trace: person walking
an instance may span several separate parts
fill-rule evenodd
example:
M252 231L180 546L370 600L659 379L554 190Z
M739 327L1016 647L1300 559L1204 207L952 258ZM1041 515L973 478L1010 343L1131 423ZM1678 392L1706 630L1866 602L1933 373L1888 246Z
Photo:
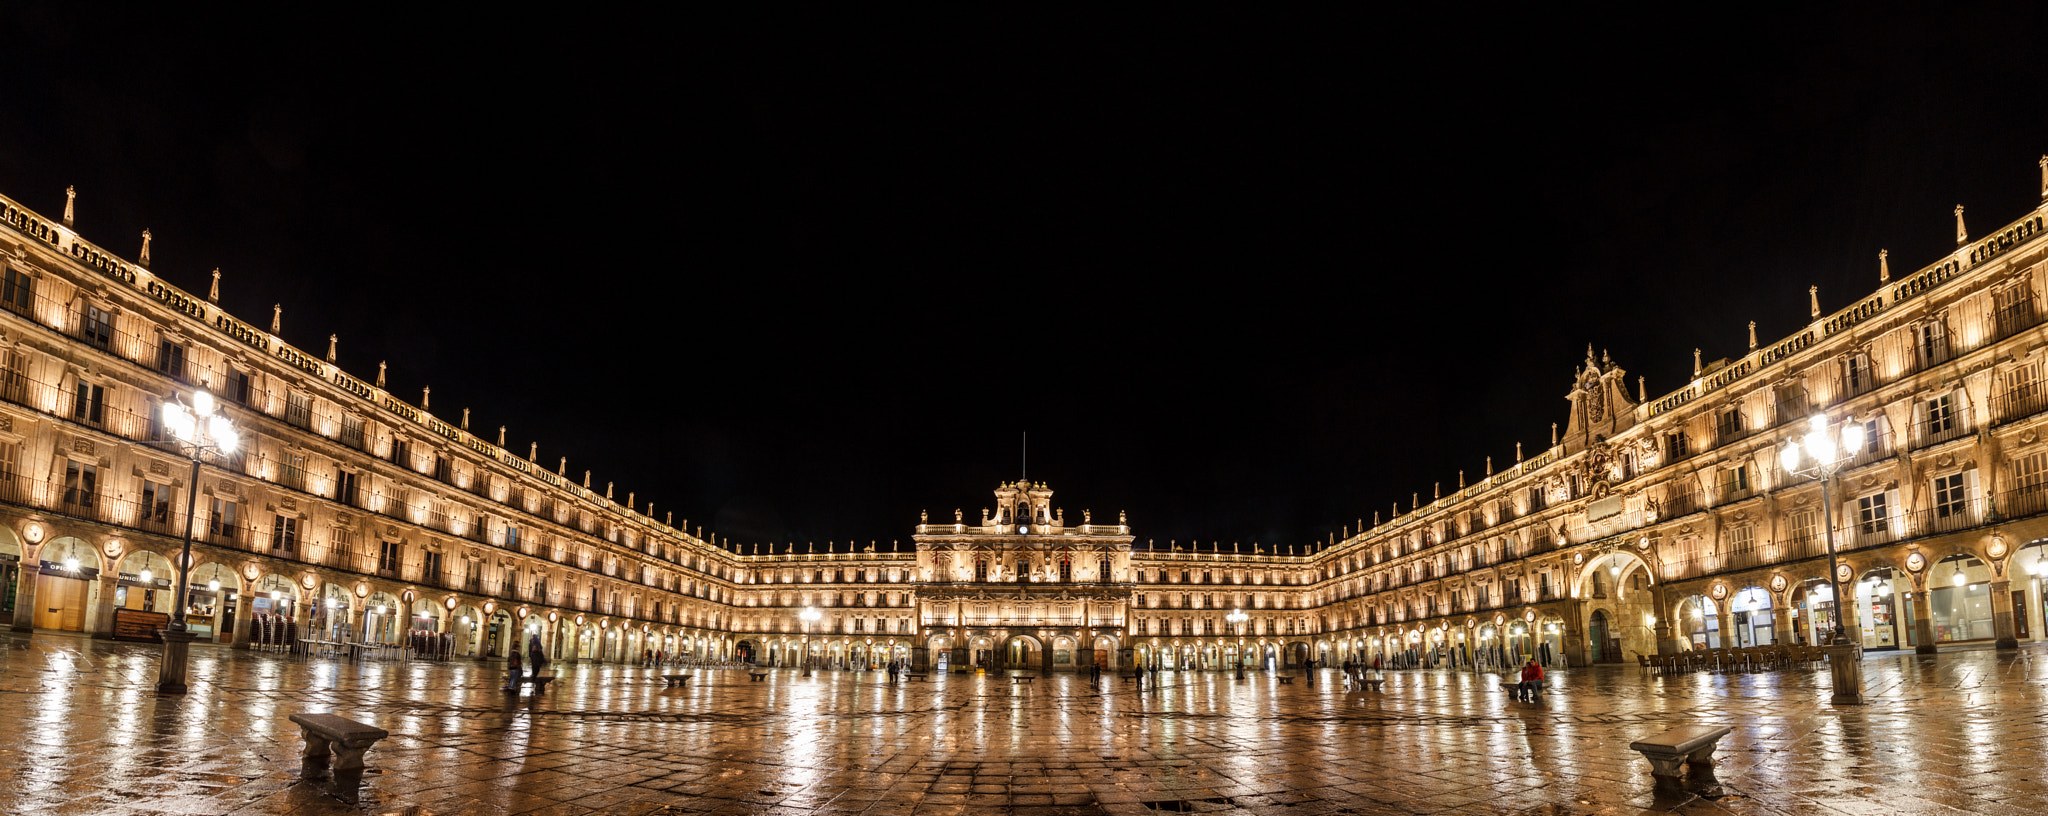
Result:
M527 665L536 677L547 668L549 662L546 657L544 648L538 634L533 634L530 638L527 651Z
M510 653L507 664L508 672L508 677L504 691L517 693L522 679L522 673L521 654L517 648L508 649Z

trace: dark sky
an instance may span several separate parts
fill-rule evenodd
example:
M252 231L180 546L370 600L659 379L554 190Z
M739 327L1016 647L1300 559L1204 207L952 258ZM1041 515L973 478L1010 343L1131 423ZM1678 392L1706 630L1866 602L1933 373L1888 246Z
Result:
M526 19L195 16L190 9L26 5L0 10L0 191L54 217L74 184L82 233L129 257L150 227L155 272L199 294L220 266L227 310L261 326L281 302L286 340L317 353L336 332L343 367L367 379L388 359L392 391L412 401L430 384L439 417L474 408L474 429L556 458L734 541L907 541L920 509L978 517L998 481L1019 476L1019 433L1030 432L1030 477L1050 482L1070 521L1127 510L1139 539L1305 544L1482 465L1543 448L1589 342L1662 394L1688 378L1695 345L1711 359L1742 354L1750 319L1766 343L1804 324L1809 284L1829 311L1873 290L1880 247L1901 275L1953 249L1951 208L1964 203L1975 235L2012 220L2038 203L2038 157L2048 149L2038 6L1797 13L1717 21L1662 7L1643 17L1290 18L986 19L772 17L739 23L564 13Z

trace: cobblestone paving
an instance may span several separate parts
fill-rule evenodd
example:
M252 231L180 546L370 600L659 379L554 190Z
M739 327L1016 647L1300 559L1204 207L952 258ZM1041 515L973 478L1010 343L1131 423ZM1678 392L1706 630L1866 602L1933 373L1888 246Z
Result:
M1828 706L1825 669L1659 677L1616 666L1553 673L1553 689L1540 704L1511 702L1491 677L1440 671L1390 673L1383 693L1347 691L1332 671L1315 685L1170 672L1142 693L1111 677L1098 686L1068 675L1018 684L999 676L944 676L892 686L878 673L823 673L809 680L783 669L758 684L739 671L697 671L688 688L666 689L652 669L566 666L545 696L503 694L498 670L473 663L350 664L195 646L192 695L159 699L152 691L159 649L66 636L0 634L0 811L9 814L807 814L1152 814L1178 812L1342 814L1477 813L2039 814L2048 811L2048 658L2042 649L1875 656L1865 662L1870 706L1842 711ZM389 730L359 787L300 780L293 713L330 711ZM1693 721L1732 725L1714 780L1695 780L1685 792L1657 793L1629 740Z

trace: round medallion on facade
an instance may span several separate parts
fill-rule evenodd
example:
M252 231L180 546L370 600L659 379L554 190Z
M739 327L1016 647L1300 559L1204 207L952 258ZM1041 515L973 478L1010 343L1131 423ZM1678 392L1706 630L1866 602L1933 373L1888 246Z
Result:
M359 598L363 597L367 597L370 591L369 585L365 582L359 581L354 588L355 593Z
M1494 622L1496 625L1500 625L1504 624L1506 619L1504 614L1497 613Z
M1639 550L1645 550L1649 549L1651 543L1649 537L1645 536L1638 539L1637 546Z
M1846 564L1838 565L1835 573L1837 582L1846 583L1850 581L1854 578L1854 573L1852 568Z
M1773 592L1782 592L1786 589L1788 582L1786 578L1782 575L1774 575L1771 581L1770 585Z
M516 617L522 621L530 615L530 611L526 606L522 605L515 610Z
M300 584L307 590L312 590L316 588L318 584L317 577L311 573L304 573L300 580Z
M1535 610L1531 609L1524 612L1524 620L1527 622L1533 622L1536 617Z
M1994 536L1987 548L1987 554L1990 558L1995 559L2002 558L2006 553L2006 546L2002 537L1998 536Z
M401 593L403 601L410 605L416 598L415 592L408 588Z
M1926 565L1926 559L1922 553L1916 551L1909 554L1906 564L1909 570L1916 573L1922 571Z
M454 596L451 595L444 598L443 604L446 608L452 611L459 605L458 599Z
M118 558L122 550L122 541L117 538L111 538L106 541L103 546L104 553L110 558Z
M1585 556L1584 552L1574 553L1574 565L1582 565L1585 560Z
M46 534L45 527L39 523L31 522L24 526L23 531L23 536L30 544L39 544L43 541Z
M487 601L483 606L483 612L487 615L493 614L496 609L495 601Z
M582 614L578 614L575 619L575 623L579 626L586 624L586 617Z
M1718 583L1712 586L1710 593L1714 599L1719 600L1725 599L1728 591L1726 585Z
M547 617L550 623L557 622L560 618L558 612L550 611Z

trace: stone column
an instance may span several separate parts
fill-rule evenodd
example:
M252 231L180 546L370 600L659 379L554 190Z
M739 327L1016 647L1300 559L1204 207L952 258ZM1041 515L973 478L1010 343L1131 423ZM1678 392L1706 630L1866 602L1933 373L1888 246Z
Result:
M1916 654L1933 654L1937 653L1931 616L1931 607L1925 586L1917 587L1912 594L1912 607L1915 619L1914 626L1916 643L1915 650Z
M1797 610L1792 605L1782 603L1783 599L1775 596L1772 601L1775 605L1772 611L1774 638L1778 644L1790 644L1794 642L1794 614Z
M1999 650L2016 650L2018 646L2009 580L1994 580L1989 585L1990 600L1993 611L1994 634L1996 638L1995 647Z
M1732 604L1731 600L1723 599L1716 602L1720 644L1720 648L1734 648L1740 645L1736 634Z
M1564 656L1568 667L1589 665L1589 655L1587 645L1587 635L1583 622L1584 618L1583 607L1588 602L1569 602L1564 605L1564 613L1562 617Z
M102 574L99 583L99 602L93 616L93 625L87 628L93 639L110 639L113 627L113 616L118 579L118 575Z
M39 574L38 562L32 553L24 556L17 573L17 587L15 605L11 630L28 633L33 631L37 581Z

